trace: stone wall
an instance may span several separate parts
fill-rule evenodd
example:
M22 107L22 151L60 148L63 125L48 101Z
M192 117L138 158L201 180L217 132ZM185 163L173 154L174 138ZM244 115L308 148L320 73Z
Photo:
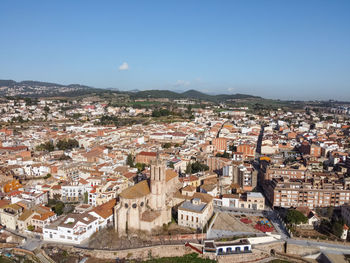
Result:
M286 253L292 255L297 255L302 256L307 255L319 253L320 249L316 247L302 246L304 245L290 244L291 243L287 244L287 249Z
M263 251L269 254L271 253L271 250L274 250L275 252L284 253L285 247L285 241L278 241L271 243L257 244L253 245L253 251L254 249L258 250Z
M169 257L182 256L185 254L193 253L194 252L191 248L186 247L182 244L183 245L164 245L132 249L122 250L100 250L94 249L94 250L78 248L69 246L58 246L58 247L73 253L81 253L87 256L103 259L125 258L130 259L145 259L163 257Z
M206 239L206 233L202 233L204 234L185 234L171 235L153 236L152 237L152 241L163 241L161 240L168 241L182 241L193 240L197 240Z

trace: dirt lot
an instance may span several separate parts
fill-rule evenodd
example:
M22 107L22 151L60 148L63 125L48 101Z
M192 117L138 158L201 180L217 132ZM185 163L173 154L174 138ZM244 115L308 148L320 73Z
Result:
M219 213L213 225L212 229L217 230L224 230L236 232L246 232L261 233L260 231L254 228L255 225L258 221L263 220L267 220L267 219L263 217L253 216L235 215L227 213ZM246 224L240 221L244 218L248 218L247 219L251 220L251 223Z
M128 238L124 237L120 238L113 228L106 228L94 234L90 239L85 245L95 248L114 248L123 249L137 247L141 247L147 245L155 245L159 243L155 242L152 236L173 235L180 234L191 234L196 232L188 228L182 227L174 223L172 223L165 227L153 230L151 235L148 233L140 231L134 232L130 232Z
M331 236L328 236L318 232L317 230L311 229L306 229L296 228L294 235L297 237L301 237L308 238L316 239L325 240L329 238L332 238Z

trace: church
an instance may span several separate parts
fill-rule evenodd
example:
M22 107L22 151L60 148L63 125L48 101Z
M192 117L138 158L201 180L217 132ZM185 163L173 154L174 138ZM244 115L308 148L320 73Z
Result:
M181 183L179 182L178 175L173 169L167 169L164 163L157 159L151 166L151 171L150 180L144 180L124 190L119 196L120 200L115 207L114 211L115 225L116 230L119 236L125 235L129 230L136 231L134 230L150 231L157 227L161 227L165 224L171 222L171 213L172 207L176 205L173 201L173 194L181 188Z

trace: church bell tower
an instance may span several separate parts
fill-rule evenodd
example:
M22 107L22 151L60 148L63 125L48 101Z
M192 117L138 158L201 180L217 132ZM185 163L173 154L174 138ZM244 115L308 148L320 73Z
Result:
M155 210L160 210L165 207L166 191L166 168L164 163L157 157L156 161L152 164L151 165L151 176L150 183L151 193L152 195L150 207Z

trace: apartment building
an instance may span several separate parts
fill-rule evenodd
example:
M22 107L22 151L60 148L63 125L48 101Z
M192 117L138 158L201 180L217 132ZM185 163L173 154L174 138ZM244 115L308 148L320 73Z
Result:
M326 179L308 179L302 180L294 179L290 180L276 179L263 183L266 195L271 204L276 207L296 207L305 206L311 209L316 207L341 206L350 201L350 189L348 184L343 183L340 181L329 181Z
M77 181L74 181L61 185L61 200L64 202L75 202L79 201L84 200L84 196L85 192L88 192L91 188L91 187L87 181L83 179L81 179Z
M232 178L232 183L237 184L243 189L247 191L250 191L254 189L257 185L257 172L253 167L251 164L249 164L238 162L234 162L233 164L223 167L223 176L227 176L231 178Z
M266 170L264 177L265 180L271 180L275 178L297 179L304 179L307 174L307 170L305 168L303 169L296 169L289 167L283 168L277 167L279 168L269 167Z
M217 151L224 151L228 150L227 144L228 146L227 139L225 138L214 138L212 141L212 145L215 146Z

